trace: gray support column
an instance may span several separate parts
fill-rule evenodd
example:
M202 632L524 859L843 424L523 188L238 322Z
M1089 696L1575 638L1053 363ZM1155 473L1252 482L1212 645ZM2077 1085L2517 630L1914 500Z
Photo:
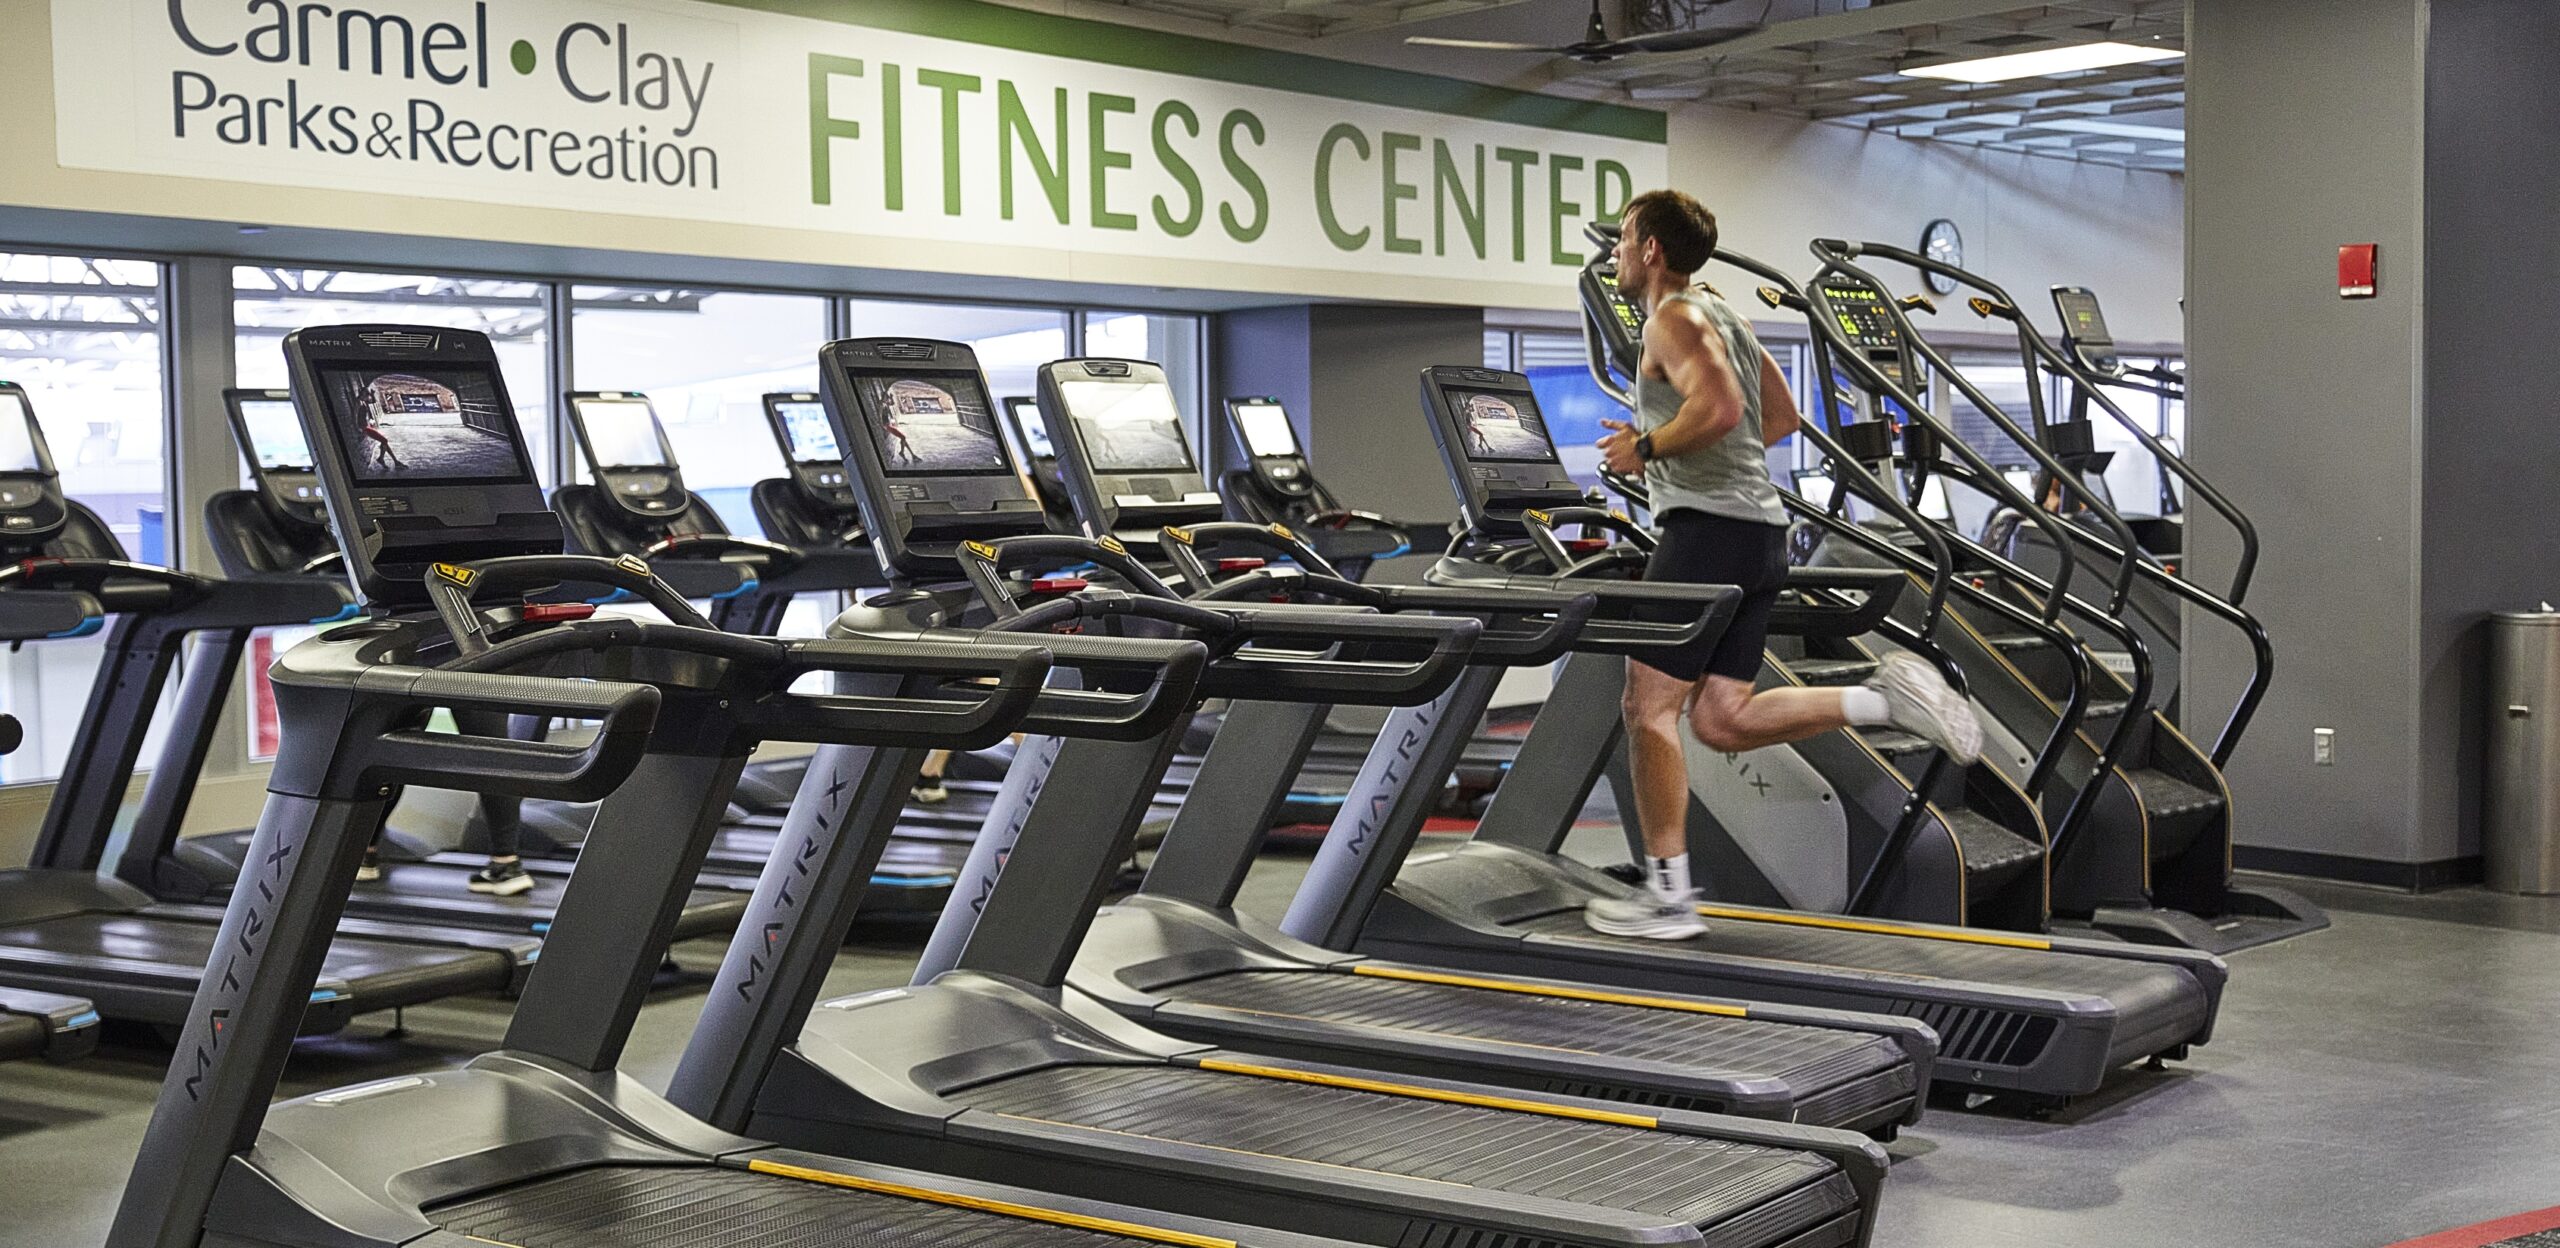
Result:
M219 568L203 526L207 505L214 494L240 486L244 464L230 429L220 392L238 382L231 259L190 256L167 265L168 296L164 306L164 354L167 390L174 409L170 457L173 477L169 516L173 549L182 568L219 575ZM242 775L263 768L249 759L250 741L238 709L251 705L245 672L221 704L235 713L219 715L203 748L204 764L194 783Z
M1141 891L1219 909L1230 908L1322 727L1329 706L1321 703L1232 702L1145 876Z

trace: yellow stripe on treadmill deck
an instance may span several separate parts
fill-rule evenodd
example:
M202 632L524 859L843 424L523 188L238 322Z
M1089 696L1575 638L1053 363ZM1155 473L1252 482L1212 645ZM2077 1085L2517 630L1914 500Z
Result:
M1203 1059L1198 1066L1206 1070L1368 1092L1647 1129L1658 1129L1659 1120L1651 1116L1596 1110L1330 1074L1247 1064L1224 1059Z
M1560 986L1477 978L1409 969L1354 964L1350 973L1385 979L1461 987L1527 995L1642 1007L1738 1018L1750 1016L1744 1007L1715 1003L1687 1001Z
M748 1162L748 1169L757 1173L950 1206L1191 1248L1239 1248L1236 1241L979 1197L813 1169L758 1159Z
M2050 941L2026 937L1967 931L1943 931L1899 926L1890 924L1795 914L1777 914L1700 905L1693 908L1702 916L1744 922L1766 922L1833 930L2042 951L2051 951Z

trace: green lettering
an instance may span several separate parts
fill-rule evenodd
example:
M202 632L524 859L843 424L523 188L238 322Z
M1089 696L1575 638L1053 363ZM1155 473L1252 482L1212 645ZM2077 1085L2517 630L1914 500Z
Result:
M1550 227L1550 261L1554 264L1579 268L1582 259L1565 246L1565 223L1568 217L1578 217L1581 210L1580 204L1564 199L1564 178L1568 172L1581 169L1585 162L1579 157L1556 154L1548 161L1549 183L1548 215Z
M1108 206L1107 176L1110 170L1131 168L1132 158L1128 153L1113 150L1108 146L1107 125L1110 114L1134 114L1137 102L1131 97L1099 93L1088 96L1088 152L1091 222L1097 229L1134 230L1138 224L1136 214L1112 212Z
M1188 237L1200 224L1205 206L1200 181L1194 167L1174 147L1168 133L1168 122L1178 118L1189 137L1197 138L1200 132L1198 116L1190 107L1178 101L1168 100L1159 106L1152 118L1153 149L1158 162L1183 190L1188 205L1180 217L1168 212L1166 199L1160 195L1152 199L1152 215L1159 228L1172 237Z
M1525 169L1540 162L1538 154L1532 151L1497 146L1494 152L1495 160L1510 167L1511 187L1511 213L1513 256L1515 262L1526 262L1525 225L1526 218L1525 195Z
M1058 223L1068 223L1067 187L1069 168L1068 133L1068 93L1064 87L1053 90L1054 128L1057 149L1054 161L1040 138L1014 85L1008 80L998 80L998 112L1000 147L1000 213L1006 221L1014 218L1015 147L1018 140L1026 151L1034 173Z
M891 212L903 211L903 86L900 65L885 62L882 67L883 187L884 208Z
M1381 135L1382 224L1383 248L1390 253L1417 254L1421 252L1421 240L1400 235L1397 228L1399 202L1417 199L1420 191L1417 185L1400 181L1397 170L1398 152L1417 152L1421 150L1421 136L1389 131Z
M1434 255L1446 256L1446 222L1448 209L1454 205L1474 256L1480 260L1485 258L1484 208L1485 146L1475 144L1472 189L1461 178L1460 170L1446 141L1434 139Z
M943 210L947 216L960 216L963 210L960 150L961 136L959 99L962 94L982 90L982 80L976 76L921 68L915 77L919 85L940 92L941 100Z
M1221 163L1246 195L1253 208L1249 223L1236 217L1231 203L1221 203L1219 211L1220 222L1230 237L1240 242L1253 242L1263 234L1268 224L1268 198L1265 183L1236 147L1235 136L1239 130L1249 130L1255 147L1264 144L1266 132L1259 118L1247 110L1233 109L1222 120L1220 130Z
M1602 159L1595 162L1595 202L1592 220L1615 221L1622 215L1625 207L1632 197L1631 173L1621 164L1613 160ZM1615 193L1611 190L1614 179Z
M862 60L812 53L808 67L811 179L812 203L821 206L832 204L832 142L838 139L851 140L859 138L860 130L856 121L834 117L831 111L830 90L832 79L837 76L858 77L864 73Z
M1326 131L1319 144L1315 174L1316 204L1320 223L1328 239L1341 251L1358 251L1366 245L1371 232L1365 227L1355 233L1342 228L1333 206L1332 185L1332 161L1337 146L1344 141L1350 141L1359 159L1366 160L1371 156L1371 146L1360 130L1349 123L1338 123Z

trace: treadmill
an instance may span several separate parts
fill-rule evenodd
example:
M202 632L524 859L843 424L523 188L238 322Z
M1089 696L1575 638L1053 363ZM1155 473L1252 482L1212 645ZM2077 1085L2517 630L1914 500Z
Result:
M814 561L787 544L732 535L709 503L686 487L680 465L646 395L631 391L576 391L564 395L573 434L595 483L559 487L552 498L574 550L606 556L633 555L647 559L671 580L696 570L731 569L743 579L710 596L712 620L732 632L765 617L778 625L781 611L771 605L808 586L812 575L847 572L845 559ZM966 846L947 843L962 834L955 830L939 837L903 837L883 861L872 885L873 912L933 913L945 899ZM706 859L706 883L742 892L752 888L783 822L779 815L736 810ZM756 795L738 798L738 806L785 807L805 765L798 759L751 766L740 787L754 786ZM583 828L593 816L582 808L568 820ZM763 595L769 578L784 582L772 595ZM701 588L719 584L716 570Z
M39 1057L55 1062L71 1061L95 1049L102 1020L94 1005L84 998L0 986L0 1061ZM75 592L21 591L0 596L0 641L17 642L81 634L101 624L101 609L93 597ZM0 715L0 754L13 752L23 743L23 726L12 716Z
M1920 1114L1935 1042L1911 1019L1736 1003L1697 996L1628 994L1557 981L1471 974L1344 954L1298 942L1232 908L1277 803L1327 713L1323 702L1235 701L1186 802L1136 894L1098 913L1067 976L1068 986L1157 1031L1241 1050L1540 1090L1572 1088L1579 1094L1632 1105L1670 1105L1891 1135ZM1731 594L1702 587L1596 586L1581 593L1352 585L1291 529L1213 521L1166 529L1164 547L1198 597L1254 599L1294 587L1378 609L1477 613L1489 627L1474 656L1478 667L1545 667L1571 644L1595 653L1638 653L1719 626ZM1062 440L1064 476L1079 501L1101 495L1086 448L1103 440L1103 416L1132 404L1126 390L1168 386L1159 367L1137 362L1068 360L1043 367L1040 391L1078 435ZM1689 626L1632 627L1625 619L1636 602L1688 609ZM1252 557L1217 560L1239 576L1214 583L1213 555L1248 550L1296 564L1285 574ZM1438 787L1416 757L1386 778L1386 788ZM1611 615L1583 630L1571 608L1606 591Z
M227 577L237 583L290 589L317 583L344 597L348 619L358 615L353 599L345 597L346 567L330 530L312 458L286 390L225 390L230 425L253 478L254 488L218 492L206 505L207 536ZM238 881L254 830L244 829L181 838L179 833L253 629L243 626L200 633L190 656L175 717L115 871L120 878L168 902L219 903ZM348 917L394 925L436 925L538 936L548 929L563 885L560 873L535 873L535 889L509 897L471 892L467 878L484 863L484 856L457 852L409 862L386 852L379 882L358 885L345 907ZM687 896L675 922L678 939L725 933L746 908L743 893L729 890L696 890Z
M1055 532L1077 532L1077 513L1060 474L1055 445L1033 396L1015 395L1000 400L1006 423L1033 490Z
M1032 646L914 647L742 637L715 630L640 560L566 557L512 418L489 339L468 330L380 326L301 329L285 347L359 591L386 614L295 647L276 666L284 752L255 844L263 888L235 890L222 927L223 970L195 1000L106 1243L118 1248L507 1245L530 1248L718 1242L794 1248L866 1243L1079 1246L1248 1244L1316 1248L1318 1241L768 1146L689 1119L615 1068L685 895L753 744L766 736L799 736L869 747L975 743L1001 731L1037 697L1047 652ZM512 1018L505 1047L460 1067L385 1078L271 1105L298 1012L364 847L385 822L384 786L429 779L526 796L605 800L616 834L590 845L569 888L545 958ZM419 731L433 708L540 712L601 721L587 746ZM623 589L661 609L672 623L593 618L590 604L527 602L525 593L562 579ZM474 420L392 466L367 462L364 430L402 434L400 417L445 409ZM929 684L922 696L798 696L788 686L804 672L843 672Z
M767 877L669 1087L672 1098L716 1124L808 1146L914 1159L976 1175L1023 1175L1065 1190L1379 1244L1847 1244L1866 1240L1883 1159L1879 1146L1850 1133L1420 1077L1395 1077L1282 1057L1249 1057L1148 1032L1065 988L1067 968L1180 735L1179 724L1130 724L1051 722L1022 746L990 822L909 986L821 1002L818 993L844 929L844 887L878 850L883 817L915 774L916 752L821 750L793 816L806 848ZM1185 698L1248 688L1341 700L1426 698L1453 677L1482 629L1475 620L1381 617L1273 606L1211 610L1172 599L1117 541L1052 535L998 436L973 354L962 344L879 339L834 342L821 355L825 397L885 564L917 580L968 578L968 592L903 594L841 617L838 630L913 645L983 636L945 626L972 600L1015 628L1076 626L1087 634L1046 639L1088 690L1125 688L1113 665L1197 642L1093 635L1117 623L1205 635L1214 656ZM1084 564L1128 588L1094 589L1084 577L1012 575Z
M344 587L315 582L290 586L231 581L132 562L97 514L62 494L49 451L23 388L0 382L0 559L0 596L65 589L90 596L112 624L65 772L57 782L28 868L0 871L0 986L88 998L105 1018L165 1026L179 1021L217 954L218 909L163 903L125 881L99 874L119 808L180 645L192 633L338 617L349 601ZM356 920L324 952L299 1019L305 1033L339 1031L358 1013L402 1007L451 995L512 990L522 979L540 946L533 937L451 929L393 929Z
M1428 527L1398 523L1374 512L1345 508L1315 475L1284 402L1273 396L1228 397L1221 406L1232 443L1245 467L1224 473L1220 489L1233 519L1260 524L1283 524L1299 534L1345 576L1363 580L1374 561L1404 555L1416 547L1416 533Z
M1573 820L1621 743L1619 667L1569 663L1475 835L1455 849L1412 854L1422 821L1369 773L1325 841L1280 926L1291 937L1327 948L1466 968L1911 1017L1927 1023L1941 1037L1935 1077L1944 1085L2049 1104L2098 1089L2112 1069L2145 1059L2178 1057L2208 1039L2227 971L2220 959L2181 950L1732 904L1702 905L1710 934L1682 943L1607 937L1584 925L1586 904L1633 888L1561 854ZM1445 365L1422 372L1422 399L1469 529L1516 529L1526 510L1579 504L1581 492L1556 459L1527 378L1513 372ZM1433 569L1435 584L1573 587L1581 582L1450 557ZM1390 720L1388 736L1430 737L1428 719L1403 709ZM1462 716L1482 710L1462 703L1448 712ZM1489 681L1468 696L1489 697Z

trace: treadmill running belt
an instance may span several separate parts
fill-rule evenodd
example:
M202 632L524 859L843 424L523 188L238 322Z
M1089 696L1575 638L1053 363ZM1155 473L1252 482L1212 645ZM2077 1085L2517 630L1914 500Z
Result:
M1411 1031L1562 1049L1595 1056L1679 1064L1724 1075L1778 1077L1809 1091L1905 1065L1900 1046L1875 1034L1648 1007L1328 972L1238 972L1165 986L1160 995L1191 1004L1320 1020L1338 1025Z
M1849 1177L1821 1156L1734 1142L1173 1066L1054 1066L944 1094L946 1098L988 1112L1667 1216L1706 1228L1746 1215L1756 1230L1810 1230L1855 1207Z
M146 916L82 913L0 928L0 963L38 975L56 973L113 984L180 985L190 994L215 953L216 924L167 921ZM344 982L365 1009L387 1008L460 993L504 990L513 974L508 959L492 951L396 943L341 936L331 944L320 978Z
M1101 1248L1157 1242L723 1167L624 1166L577 1169L432 1210L430 1216L445 1230L509 1248L832 1248Z

